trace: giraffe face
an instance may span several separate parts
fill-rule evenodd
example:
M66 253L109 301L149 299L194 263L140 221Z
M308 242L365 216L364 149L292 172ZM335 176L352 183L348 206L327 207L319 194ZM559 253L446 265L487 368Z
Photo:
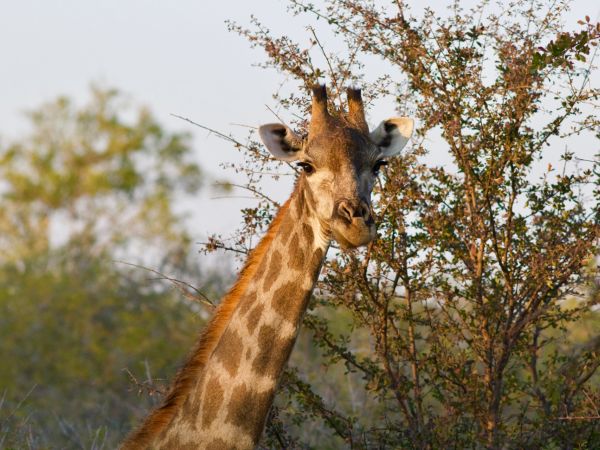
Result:
M332 117L327 113L324 87L313 96L313 113L308 136L301 138L285 125L271 124L260 127L259 133L267 148L276 158L286 161L296 161L303 170L300 181L303 187L310 209L318 218L324 230L344 249L360 247L372 241L376 235L376 228L371 210L371 193L380 168L387 163L388 159L398 154L408 141L413 131L413 120L408 118L395 118L384 121L372 132L368 132L360 99L360 93L354 90L349 92L349 98L360 101L360 114L356 119L357 107L350 102L350 113L355 112L354 117Z
M371 192L380 169L386 162L386 158L371 139L358 130L342 123L322 135L311 136L307 139L297 162L303 168L302 180L309 206L314 212L325 229L330 231L332 236L342 248L354 248L368 243L376 237L376 228L371 211Z

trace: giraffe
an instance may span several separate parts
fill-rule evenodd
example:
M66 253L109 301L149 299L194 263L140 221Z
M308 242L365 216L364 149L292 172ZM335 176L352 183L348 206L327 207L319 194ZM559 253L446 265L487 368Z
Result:
M203 449L210 450L251 449L257 446L273 399L279 378L293 348L301 321L331 241L335 240L342 249L357 248L375 239L376 229L371 210L370 196L379 169L405 146L412 133L414 120L402 117L385 120L370 133L367 125L360 89L348 89L348 110L346 114L331 115L328 110L325 85L313 87L311 118L307 137L301 137L284 124L270 124L259 127L259 135L272 156L283 161L296 161L302 169L290 198L280 208L263 239L251 253L236 283L223 299L186 362L179 371L162 405L150 413L143 424L128 437L122 446L122 450L153 449Z

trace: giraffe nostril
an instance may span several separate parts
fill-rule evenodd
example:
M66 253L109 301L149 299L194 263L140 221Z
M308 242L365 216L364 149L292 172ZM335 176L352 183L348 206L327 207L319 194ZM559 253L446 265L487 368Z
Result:
M363 220L368 221L370 217L370 210L369 206L366 202L362 201L356 205L351 202L346 200L343 200L338 203L337 210L337 215L351 224L355 218L362 218Z
M349 222L352 222L352 218L354 217L354 209L349 202L345 201L341 201L338 205L337 211L339 216L340 216Z
M355 206L354 211L352 217L355 218L364 218L364 210L362 205L360 205L356 207Z
M369 205L365 202L361 200L358 210L360 211L359 216L363 218L366 222L367 221L369 220L371 215L370 213L370 209Z

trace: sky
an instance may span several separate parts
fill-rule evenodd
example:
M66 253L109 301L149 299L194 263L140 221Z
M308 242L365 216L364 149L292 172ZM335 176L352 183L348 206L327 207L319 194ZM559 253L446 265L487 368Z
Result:
M81 101L86 100L90 82L118 88L130 96L135 103L148 106L168 130L192 132L196 161L215 178L233 179L233 175L222 170L218 163L237 160L238 154L230 145L172 116L178 114L221 131L246 134L233 123L256 125L274 120L265 105L274 103L271 98L274 86L281 82L281 76L252 66L263 58L261 52L253 51L245 40L227 31L225 20L232 19L248 24L251 14L276 20L285 17L285 4L277 1L250 2L244 1L176 1L108 0L98 1L76 0L31 0L9 1L0 0L0 134L3 142L19 137L27 130L28 122L22 113L60 95L67 95ZM240 207L250 201L214 199L215 193L207 189L192 206L194 234L202 235L232 230L241 222ZM289 192L287 185L281 194Z
M246 134L237 124L257 125L275 121L267 106L275 107L271 96L284 77L274 71L257 68L255 64L265 60L261 49L252 50L246 40L226 30L225 20L233 20L248 25L253 14L277 34L287 34L306 42L305 21L293 19L286 11L286 2L282 0L163 1L137 0L0 0L0 143L23 135L28 127L22 111L30 110L60 95L66 95L84 102L91 82L119 89L131 96L136 104L148 106L167 130L192 132L194 150L198 163L215 178L236 181L235 175L220 168L219 163L239 160L236 150L221 140L172 116L177 114L223 132ZM198 198L185 204L192 212L192 232L200 240L212 233L227 234L235 229L241 221L240 207L251 205L253 200L225 198L206 189ZM597 19L600 8L588 0L576 0L566 20L568 27L575 27L576 20L588 15ZM283 201L291 191L290 180L268 186L270 196ZM408 1L416 9L429 5L436 9L444 9L449 0L417 1ZM388 110L371 112L379 121L393 115L393 104L383 102L381 107Z

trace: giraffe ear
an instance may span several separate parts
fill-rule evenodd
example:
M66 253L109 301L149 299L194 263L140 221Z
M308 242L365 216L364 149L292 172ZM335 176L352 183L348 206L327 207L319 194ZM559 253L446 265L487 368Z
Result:
M258 131L262 141L273 156L278 159L290 162L298 159L302 148L302 139L289 128L282 124L268 124L260 126Z
M408 142L412 134L414 127L414 120L406 117L392 118L384 121L374 130L370 134L371 139L379 146L384 157L389 157L397 155L404 147Z

